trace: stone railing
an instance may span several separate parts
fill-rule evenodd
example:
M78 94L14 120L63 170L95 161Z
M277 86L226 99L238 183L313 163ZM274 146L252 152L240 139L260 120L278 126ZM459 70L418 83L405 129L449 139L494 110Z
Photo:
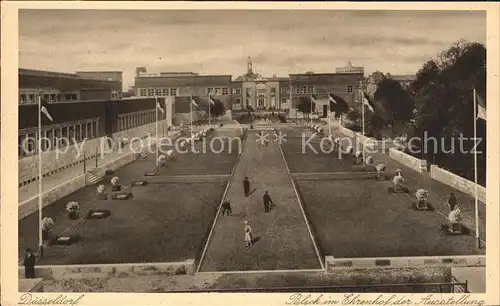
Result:
M35 267L35 274L37 278L52 279L59 279L78 278L80 279L132 275L142 275L159 274L172 276L175 275L192 275L195 271L195 259L188 259L181 262L142 263L118 264L100 264L78 265L41 265ZM18 275L20 279L24 278L24 266L18 267Z
M460 191L473 197L475 196L475 183L457 175L438 167L437 165L431 165L430 170L431 178L436 180ZM478 200L486 204L486 188L478 184L477 185Z
M332 256L325 256L325 265L327 272L331 272L337 269L362 269L399 268L426 267L435 267L446 266L457 267L486 266L486 256L482 255L472 255L470 256L439 256L417 257L411 257L363 258L335 258Z
M427 161L416 158L401 151L390 147L389 152L389 157L402 164L420 173L425 172L427 172Z

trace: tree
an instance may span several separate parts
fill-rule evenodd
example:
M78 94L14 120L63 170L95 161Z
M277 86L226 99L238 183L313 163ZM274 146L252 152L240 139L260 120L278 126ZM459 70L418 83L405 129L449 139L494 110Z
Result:
M379 82L377 90L374 95L375 100L380 100L376 103L384 103L389 113L391 120L402 122L407 122L413 117L414 103L409 94L403 88L399 82L395 80L386 78Z
M212 117L217 118L224 115L225 113L225 107L223 103L219 100L215 100L213 106L211 103L210 106L210 112Z
M335 112L335 118L339 118L342 114L347 113L349 109L347 102L341 97L333 94L331 94L333 98L337 103L330 102L329 104L330 110L331 111Z
M468 138L472 137L475 121L473 117L473 87L484 97L486 85L486 48L479 43L459 41L443 52L436 59L426 62L422 68L418 71L416 80L412 87L417 113L415 119L415 132L420 138L425 131L428 137L432 137L449 144L445 149L449 149L452 140L462 136ZM441 143L437 143L440 148L433 148L423 156L456 173L471 179L473 175L473 154L449 154L442 151ZM482 120L477 120L477 136L486 140L486 123ZM486 154L478 155L479 170L484 170ZM473 140L464 144L464 149L468 151L473 145ZM485 153L486 142L484 140L477 149ZM485 175L484 171L480 171L479 176L480 181L484 181ZM454 148L459 148L457 143Z
M315 103L311 101L311 98L307 97L300 97L298 101L297 107L298 111L299 111L304 114L309 114L314 111L315 107ZM312 109L311 111L311 107L312 105Z

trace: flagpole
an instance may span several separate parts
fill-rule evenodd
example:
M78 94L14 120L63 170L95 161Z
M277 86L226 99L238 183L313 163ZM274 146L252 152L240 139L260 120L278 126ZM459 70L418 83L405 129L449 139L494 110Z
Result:
M38 152L38 159L39 163L38 172L38 179L39 177L38 184L39 194L38 198L39 218L39 248L40 258L44 257L43 256L43 245L42 222L42 214L43 198L42 169L42 165L41 142L41 118L42 120L41 111L41 97L39 93L38 95Z
M155 112L156 120L155 124L156 134L156 164L158 167L158 148L159 144L158 139L158 103L158 98L155 94Z
M475 209L475 225L477 245L477 248L481 248L481 243L479 231L479 222L478 199L478 195L477 186L478 182L477 163L477 149L475 149L474 152L474 175L475 183L474 187ZM476 91L474 87L473 91L474 111L474 141L476 141L477 137L477 110Z
M364 109L364 97L361 97L362 101L361 99L362 116L362 136L366 135L365 134L365 126ZM362 144L362 151L363 163L365 160L365 150L363 142ZM361 95L361 91L359 94Z
M329 136L331 136L331 116L330 99L328 99L327 118L328 122Z
M211 126L211 97L209 94L208 104L208 108L209 124L209 129Z
M312 104L313 106L312 96L313 96L311 93L310 102L311 100L310 105L310 117L311 115L310 119L311 125L313 122L312 113L313 109Z
M189 100L190 108L190 136L191 138L193 134L192 127L193 120L192 117L192 107L193 99L191 94L190 97L190 102Z

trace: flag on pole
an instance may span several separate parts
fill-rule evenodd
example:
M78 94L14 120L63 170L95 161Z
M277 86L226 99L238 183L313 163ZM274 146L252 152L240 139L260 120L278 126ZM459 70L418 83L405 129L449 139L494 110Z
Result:
M196 107L198 107L198 105L195 100L191 97L191 104Z
M477 104L477 118L475 119L482 119L486 121L486 113L487 115L486 109L485 102L483 98L475 91L476 98Z
M39 97L41 106L40 105L40 110L52 123L53 119L48 110L48 103L45 102L47 101L42 100L41 97Z
M215 105L215 102L212 98L210 94L209 97L209 104L211 105Z
M374 111L373 103L370 100L367 94L365 93L363 93L362 102L362 104L368 108L371 112L375 112Z
M329 102L336 104L337 104L337 102L334 98L332 93L330 93L329 96Z
M156 108L161 111L162 114L164 114L164 109L162 108L158 99L156 99Z
M311 94L311 99L313 103L316 103L316 98L314 94L312 96Z

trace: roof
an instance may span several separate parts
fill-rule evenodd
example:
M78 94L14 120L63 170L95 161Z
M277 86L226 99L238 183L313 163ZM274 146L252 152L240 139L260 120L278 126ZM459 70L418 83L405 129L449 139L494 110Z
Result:
M212 76L177 76L173 77L167 76L141 77L135 77L135 88L150 87L171 87L194 86L229 86L231 83L231 75L216 75Z
M56 72L39 70L20 68L19 67L18 72L19 74L39 76L54 77L59 77L76 78L80 78L77 74L73 73L68 73Z
M416 75L391 75L390 78L394 80L401 81L412 81L416 80Z
M123 71L76 71L76 74L81 73L123 73Z

